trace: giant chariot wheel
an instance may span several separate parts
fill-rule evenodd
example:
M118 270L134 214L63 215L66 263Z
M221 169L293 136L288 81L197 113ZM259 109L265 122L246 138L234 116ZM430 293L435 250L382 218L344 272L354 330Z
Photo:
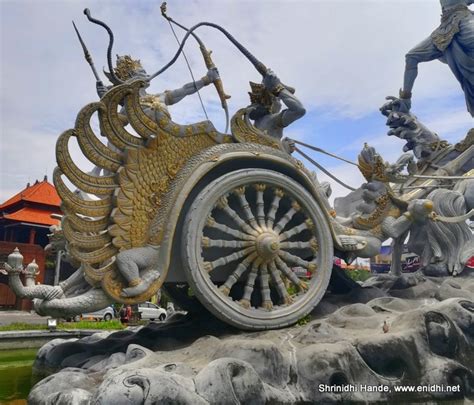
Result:
M321 300L329 283L333 259L333 242L327 220L318 204L308 191L293 179L276 171L256 168L237 170L220 177L209 184L195 198L185 218L182 240L183 260L189 284L202 304L217 317L230 324L243 329L256 330L279 328L292 324L308 314Z

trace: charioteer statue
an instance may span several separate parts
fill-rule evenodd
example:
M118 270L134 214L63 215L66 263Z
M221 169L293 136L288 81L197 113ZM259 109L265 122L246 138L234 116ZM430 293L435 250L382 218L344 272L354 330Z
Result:
M278 139L281 139L283 135L283 129L304 115L306 111L301 102L294 94L294 89L284 86L272 70L269 69L263 79L262 84L250 82L251 90L249 94L252 105L249 106L249 118L253 120L255 127L269 135ZM288 108L281 111L282 103Z

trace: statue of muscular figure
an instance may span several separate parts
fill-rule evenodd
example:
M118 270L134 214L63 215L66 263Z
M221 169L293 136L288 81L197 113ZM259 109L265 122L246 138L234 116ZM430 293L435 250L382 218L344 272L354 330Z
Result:
M268 69L266 74L261 84L250 82L251 87L250 98L252 104L249 107L249 118L254 121L254 126L269 135L276 138L281 139L283 135L283 129L304 115L307 112L302 104L290 89L282 85L279 79L272 70ZM282 103L288 108L281 111Z

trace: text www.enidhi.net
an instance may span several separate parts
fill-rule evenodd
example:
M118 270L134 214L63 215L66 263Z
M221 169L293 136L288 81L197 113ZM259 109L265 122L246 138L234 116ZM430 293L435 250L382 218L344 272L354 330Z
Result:
M462 391L460 385L440 385L436 384L428 385L396 385L392 387L387 385L368 385L364 384L354 385L349 384L343 385L335 385L319 384L318 387L319 392L341 393L352 392L360 392L399 393L458 393Z
M427 392L456 393L460 393L460 385L447 385L449 386L441 385L434 384L432 385L405 385L393 386L393 392L413 392L420 393Z

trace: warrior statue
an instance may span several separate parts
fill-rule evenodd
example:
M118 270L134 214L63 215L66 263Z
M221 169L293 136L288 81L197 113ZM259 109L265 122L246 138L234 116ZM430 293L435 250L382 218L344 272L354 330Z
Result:
M209 85L219 79L217 68L211 68L204 77L192 83L188 83L176 90L167 90L162 93L154 94L148 94L145 89L149 87L148 76L140 61L132 59L129 55L117 56L117 61L114 70L115 76L124 81L143 80L143 86L139 89L140 105L144 113L153 120L157 122L163 113L170 117L167 106L175 104L187 96L195 93L205 86ZM140 276L140 269L148 268L158 260L158 246L148 245L143 247L139 247L122 251L116 257L118 270L130 285L122 291L122 295L129 297L137 296L142 293L149 287L149 283L160 276L158 271L149 272L150 278L145 282ZM102 98L110 88L104 87L99 80L97 86L97 94ZM128 124L127 111L123 106L120 116L124 124ZM104 73L111 81L115 80L109 71ZM108 144L112 150L116 150L112 144ZM100 168L96 167L95 174Z
M281 83L279 79L272 70L268 69L261 84L250 82L251 90L249 94L252 105L249 106L249 118L253 120L256 128L277 139L281 139L283 135L283 129L295 121L303 116L306 112L301 102L295 97L293 89L289 89ZM281 111L282 105L282 101L288 109Z
M419 121L415 115L410 112L412 90L418 71L417 64L437 59L448 64L464 91L468 111L474 117L474 14L468 7L472 0L441 0L442 11L441 24L430 36L407 53L403 88L401 89L399 98L387 97L389 101L381 107L381 113L387 117L388 135L397 137L406 141L403 151L412 151L417 160L416 165L412 165L411 176L407 181L394 187L394 191L403 199L426 198L432 200L437 214L441 216L457 216L462 217L469 214L474 206L474 129L470 130L464 140L452 146ZM472 235L467 224L463 222L431 221L422 226L414 226L410 233L409 247L411 251L420 255L423 268L430 274L456 275L462 272L464 263L473 246ZM400 247L404 240L394 241ZM419 240L430 241L420 244Z
M149 87L148 76L140 61L132 59L129 55L121 56L117 55L116 67L114 69L115 76L123 81L141 79L145 81L144 85L140 90L140 102L145 113L152 119L156 119L155 111L159 108L167 110L167 106L172 105L177 103L187 96L195 93L205 86L209 85L219 79L219 75L216 68L212 68L199 80L189 83L178 89L172 90L167 90L162 93L154 94L148 94L145 89ZM96 85L99 97L103 96L109 88L104 86L99 80ZM110 72L104 72L109 79L113 80ZM126 115L126 109L122 110Z
M451 70L461 85L464 92L468 111L474 116L474 13L468 9L468 5L473 4L474 0L441 0L442 11L441 24L431 35L407 53L403 87L400 91L400 98L408 110L410 109L413 86L418 72L418 64L438 59L442 62L448 64Z
M143 86L139 89L140 105L145 114L153 120L157 121L162 113L170 117L167 106L175 104L182 100L186 96L194 94L202 88L219 79L217 68L211 68L204 77L192 83L188 83L176 90L168 90L158 94L149 94L145 91L149 86L148 75L139 60L133 60L130 55L121 56L117 55L116 67L114 69L115 76L108 72L104 72L108 79L114 83L115 77L123 81L143 80ZM122 293L123 296L132 297L142 293L148 288L150 282L159 277L159 271L150 271L147 283L140 276L140 269L149 268L151 264L156 262L158 255L158 246L149 245L122 251L116 257L118 270L129 283L129 287L125 288ZM105 86L99 79L96 84L98 96L102 98L113 86ZM89 174L98 176L102 171L105 176L111 173L97 165ZM128 125L127 110L123 106L119 115L124 125ZM120 150L108 141L108 148L116 152ZM88 199L87 194L78 191L83 199Z

